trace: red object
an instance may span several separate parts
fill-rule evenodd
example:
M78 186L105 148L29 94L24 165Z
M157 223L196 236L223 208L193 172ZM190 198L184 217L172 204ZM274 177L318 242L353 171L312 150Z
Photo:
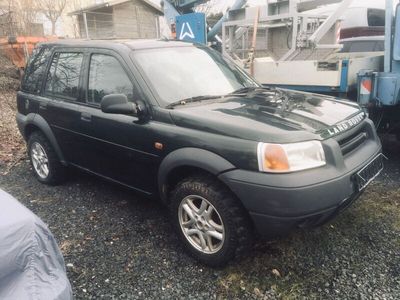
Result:
M370 26L366 27L356 27L341 29L340 32L340 39L344 39L356 37L367 36L382 36L385 34L385 30L384 26Z
M13 38L9 37L4 38L0 38L0 50L7 58L11 60L13 64L20 68L24 68L26 64L27 56L31 54L33 50L37 43L42 42L53 40L57 40L57 37L24 37L21 36Z
M365 95L369 95L371 93L372 87L372 82L370 78L366 78L368 79L363 79L361 83L360 94Z

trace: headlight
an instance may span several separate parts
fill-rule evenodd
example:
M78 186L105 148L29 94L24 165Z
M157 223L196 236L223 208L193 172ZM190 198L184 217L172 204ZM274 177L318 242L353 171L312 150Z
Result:
M269 172L278 173L291 172L314 168L322 166L326 164L324 151L322 145L319 141L308 141L299 143L281 144L259 143L257 151L259 170L263 172Z

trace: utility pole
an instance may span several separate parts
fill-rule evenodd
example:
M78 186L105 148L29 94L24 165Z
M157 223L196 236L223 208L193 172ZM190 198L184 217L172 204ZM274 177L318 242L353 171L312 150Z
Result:
M83 14L83 19L85 28L86 38L89 39L90 39L89 34L88 26L87 21L87 16L85 11Z
M384 45L385 49L384 62L384 72L390 72L391 70L392 48L391 50L392 34L392 30L393 8L393 1L391 0L386 0L385 15L385 34Z

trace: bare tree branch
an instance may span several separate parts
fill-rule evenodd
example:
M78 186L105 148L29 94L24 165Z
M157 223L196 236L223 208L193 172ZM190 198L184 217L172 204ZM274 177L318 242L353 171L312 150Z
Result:
M62 14L66 6L67 2L67 0L36 0L35 3L36 1L38 7L45 16L52 24L52 35L55 35L56 23Z
M32 35L32 24L36 22L37 16L37 10L35 0L9 0L9 6L10 22L16 22L22 30L22 33L26 35Z

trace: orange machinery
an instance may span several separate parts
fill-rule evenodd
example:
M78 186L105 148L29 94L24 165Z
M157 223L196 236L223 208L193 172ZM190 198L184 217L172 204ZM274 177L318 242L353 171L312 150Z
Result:
M54 36L44 37L26 36L19 36L17 37L6 37L0 38L0 52L8 58L16 66L20 69L24 69L24 68L29 57L37 43L42 42L49 41L58 39Z

